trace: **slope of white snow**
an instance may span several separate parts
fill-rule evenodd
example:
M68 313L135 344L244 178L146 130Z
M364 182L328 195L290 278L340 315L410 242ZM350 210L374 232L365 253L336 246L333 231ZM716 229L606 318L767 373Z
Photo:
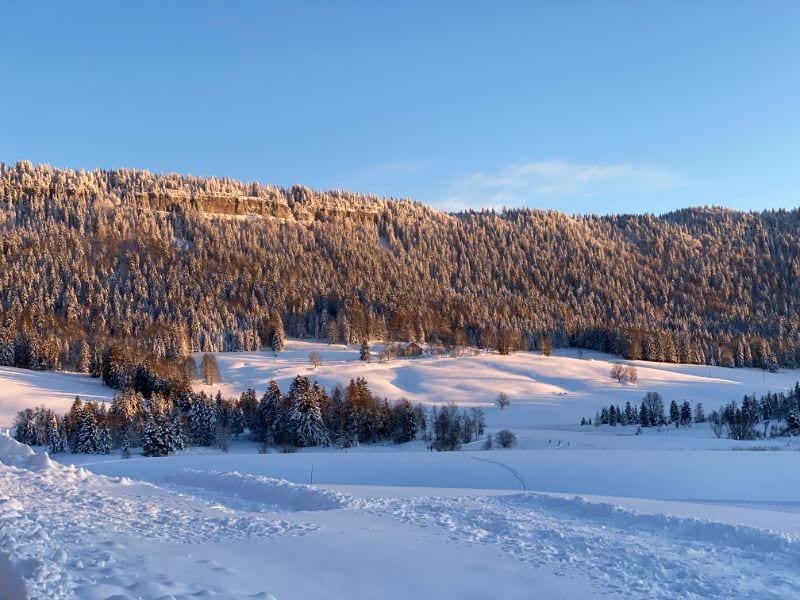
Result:
M521 352L506 356L490 353L454 358L397 358L388 363L360 361L358 347L289 339L284 352L216 353L222 380L220 384L207 386L195 381L195 387L214 393L221 390L224 395L237 396L250 387L263 394L270 379L277 380L285 392L296 374L308 376L329 388L338 383L345 384L352 378L365 377L375 394L393 400L402 397L429 404L453 402L466 406L492 407L498 393L504 390L510 397L512 410L493 415L493 426L524 430L578 423L582 417L592 417L601 406L612 403L624 406L627 400L638 405L646 391L660 392L668 402L672 399L702 402L708 410L747 394L785 391L800 380L800 371L788 370L773 374L754 369L733 369L693 365L622 361L636 366L639 376L638 384L618 383L610 378L610 368L619 358L591 352L583 352L580 359L576 350L560 350L548 358L537 353ZM307 358L312 350L321 354L322 365L312 369Z
M460 598L505 597L583 598L602 597L649 598L794 598L800 585L800 536L780 530L784 512L760 511L762 526L716 520L714 507L664 502L637 511L597 499L526 492L508 493L408 488L398 495L369 488L326 490L237 473L183 471L166 486L96 475L80 468L60 465L0 436L0 575L0 597L9 598L233 598L397 598L420 597Z
M113 396L113 390L103 385L101 381L83 374L59 372L36 371L0 366L0 427L10 427L18 411L44 405L60 413L66 413L77 394L84 400L99 401L110 401Z
M636 385L618 383L609 377L610 367L618 358L595 353L561 350L549 358L536 353L522 352L507 356L489 353L453 358L399 358L387 363L360 361L358 347L289 339L285 352L216 353L222 377L221 384L206 386L196 379L194 388L237 397L249 387L263 394L271 378L277 380L285 391L296 374L309 376L330 388L338 383L345 384L352 378L365 377L374 393L392 400L402 397L429 404L453 402L466 406L493 407L497 394L502 390L510 396L512 410L492 412L490 425L497 428L508 427L525 437L536 430L577 424L582 417L593 417L596 410L610 403L623 405L629 400L638 404L646 391L659 391L668 402L673 399L703 402L708 410L747 394L785 391L800 380L800 370L788 370L773 374L757 370L641 362L631 362L638 368L639 380ZM76 394L85 400L109 401L114 393L98 380L82 374L39 372L0 366L0 427L9 427L19 410L43 404L61 413L66 412ZM314 350L323 357L321 367L312 370L307 357ZM381 347L377 343L372 349L375 354Z

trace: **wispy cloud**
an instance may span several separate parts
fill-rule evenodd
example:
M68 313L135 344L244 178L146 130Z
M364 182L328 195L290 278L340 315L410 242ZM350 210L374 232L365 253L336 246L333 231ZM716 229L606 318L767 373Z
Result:
M547 160L512 164L496 172L477 172L458 178L447 190L438 206L446 210L458 211L470 208L533 207L556 207L562 202L619 194L644 194L668 190L685 185L684 180L668 170L643 164L630 163L581 165L562 160Z

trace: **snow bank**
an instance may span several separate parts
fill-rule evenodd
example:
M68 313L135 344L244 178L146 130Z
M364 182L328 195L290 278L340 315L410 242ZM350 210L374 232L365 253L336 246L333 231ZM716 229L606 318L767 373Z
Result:
M594 503L581 498L554 497L531 492L489 497L421 497L399 500L384 500L384 512L390 512L407 526L444 530L453 539L492 547L509 558L534 566L557 565L576 567L598 583L606 594L623 597L671 599L678 598L796 598L800 582L800 541L797 537L734 524L719 523L700 519L641 513L602 503Z
M243 474L237 472L205 471L190 469L184 469L165 477L166 482L181 486L235 496L240 499L260 504L276 510L290 512L330 510L344 508L354 505L353 499L342 493L306 485L300 485L284 480L253 475Z
M36 454L28 445L21 444L4 434L0 434L0 463L30 470L43 471L54 468L63 469L65 468L51 461L47 453Z
M590 501L581 496L563 497L547 494L525 493L497 497L500 504L534 510L563 518L567 517L628 531L637 531L654 535L668 532L672 539L693 542L709 543L718 548L731 547L756 553L778 552L786 559L800 563L800 536L742 525L718 522L710 520L639 512L608 503Z

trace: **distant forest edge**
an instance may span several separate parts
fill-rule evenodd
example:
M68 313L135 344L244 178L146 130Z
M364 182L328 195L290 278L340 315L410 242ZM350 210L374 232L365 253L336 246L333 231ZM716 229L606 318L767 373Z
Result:
M287 189L229 180L127 170L72 171L20 162L10 166L0 163L0 364L37 369L67 368L100 374L104 355L133 364L179 364L187 352L250 351L268 345L281 349L283 336L326 338L335 343L358 343L367 339L416 340L443 347L474 345L503 351L572 346L617 354L633 359L773 369L800 366L800 214L797 210L744 213L718 208L692 208L663 215L577 216L528 209L447 214L420 203L337 191L320 192L297 186Z

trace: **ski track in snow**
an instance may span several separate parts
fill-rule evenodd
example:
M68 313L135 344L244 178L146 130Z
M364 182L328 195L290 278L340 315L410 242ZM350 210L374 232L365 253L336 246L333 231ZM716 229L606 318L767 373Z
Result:
M480 457L472 456L473 459L483 462L494 464L510 472L520 485L520 489L524 491L529 491L529 484L519 471L508 465L496 460L482 458Z
M800 538L791 535L707 520L638 512L574 496L521 492L496 494L426 495L401 498L357 497L334 490L234 472L185 469L170 475L159 485L93 474L81 468L60 465L0 435L0 598L148 598L245 597L227 590L207 587L177 575L169 564L144 567L147 543L192 547L202 543L243 540L268 542L278 536L303 536L324 527L314 519L325 513L325 527L335 527L336 515L357 515L367 523L426 532L441 547L452 551L455 560L464 544L488 549L496 561L512 561L559 575L582 572L599 594L639 598L756 598L769 600L795 598L800 587ZM509 471L524 489L528 485L522 475L501 462L474 457ZM194 559L198 568L231 572L215 561ZM267 591L248 597L269 598Z

